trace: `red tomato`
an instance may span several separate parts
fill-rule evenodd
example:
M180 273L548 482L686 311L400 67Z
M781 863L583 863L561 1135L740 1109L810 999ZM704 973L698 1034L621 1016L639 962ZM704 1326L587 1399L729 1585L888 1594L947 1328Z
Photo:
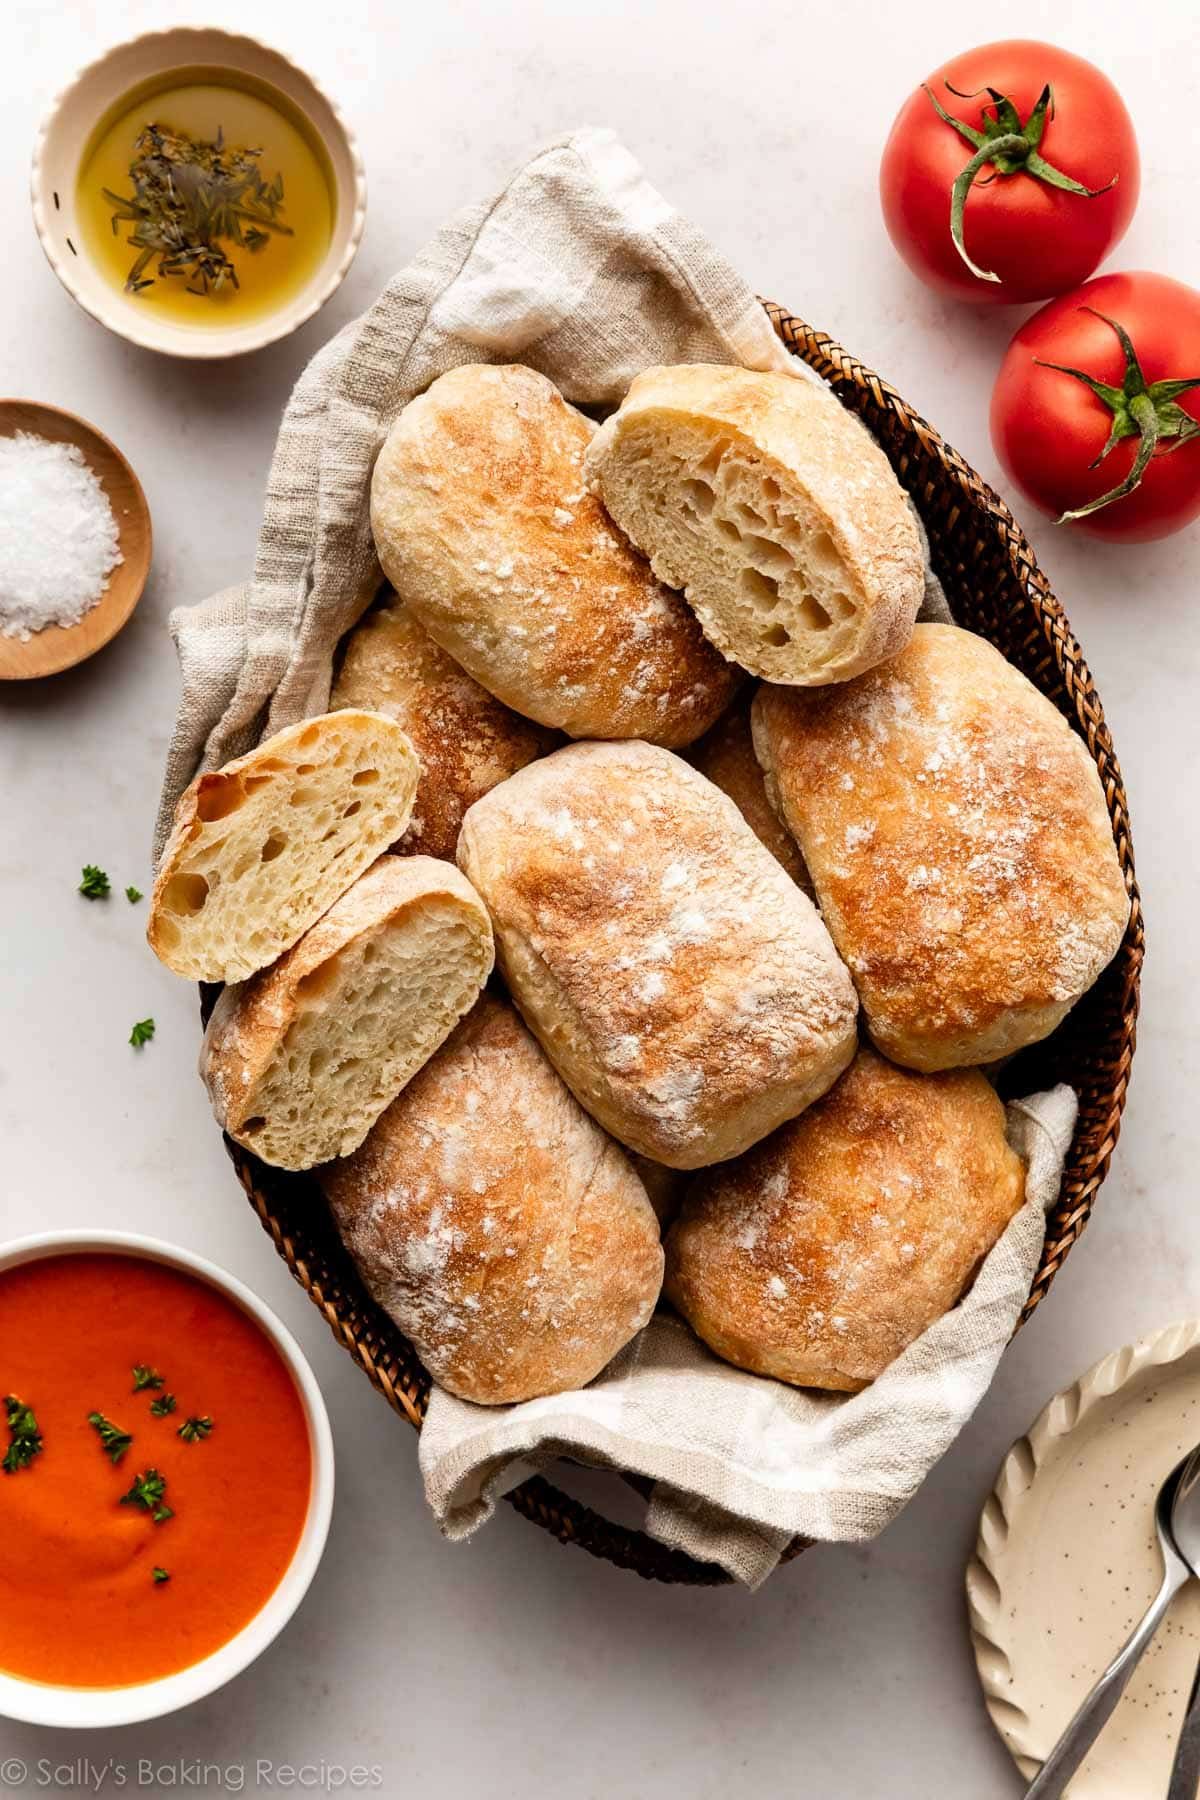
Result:
M1127 333L1156 413L1159 441L1135 489L1077 522L1081 529L1116 541L1139 542L1170 534L1200 516L1200 424L1192 437L1192 421L1200 421L1200 293L1181 283L1146 271L1102 276L1044 306L1019 329L1006 352L992 396L991 429L996 453L1014 482L1035 505L1059 517L1094 501L1129 478L1143 438L1133 418L1127 418L1129 433L1100 462L1116 416L1129 413L1122 403L1116 408L1075 375L1041 365L1052 362L1079 371L1114 390L1129 387L1127 358L1114 322ZM1154 396L1153 383L1171 383L1174 390ZM1185 391L1177 385L1193 380L1198 384Z
M918 277L946 294L979 302L1006 303L1040 300L1083 282L1123 236L1135 209L1140 187L1140 163L1132 122L1117 89L1093 64L1054 46L1028 39L983 45L949 61L909 98L896 120L883 153L879 182L885 222L895 247ZM1089 197L1064 190L1031 173L1025 150L1016 150L1016 172L1002 174L990 160L982 164L966 195L962 234L966 253L977 268L1000 278L993 282L973 273L954 242L951 227L952 190L975 153L973 144L940 116L931 99L977 135L1014 118L986 90L1008 98L1020 127L1027 126L1048 83L1052 99L1032 155L1088 190L1102 190Z

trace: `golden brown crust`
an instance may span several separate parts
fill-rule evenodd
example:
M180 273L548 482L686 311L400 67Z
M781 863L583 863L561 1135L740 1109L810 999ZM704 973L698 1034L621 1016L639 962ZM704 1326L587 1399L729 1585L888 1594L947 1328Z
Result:
M510 708L573 737L643 737L673 746L692 742L719 715L741 677L710 645L681 597L657 583L645 562L615 530L582 479L582 458L594 428L546 378L523 366L476 365L451 370L405 408L380 452L372 485L372 521L381 563L391 583L440 646Z
M898 658L848 684L819 692L763 687L752 708L755 746L813 879L823 916L855 980L871 1036L892 1059L925 1070L992 1061L1048 1034L1116 954L1130 908L1100 782L1086 748L1047 699L983 639L954 626L925 624Z
M334 684L329 708L356 707L383 713L395 719L411 738L422 766L412 817L396 851L453 859L463 814L476 799L559 742L555 734L518 715L493 696L434 642L405 603L390 592L367 614L347 638L341 667Z
M731 799L759 839L798 886L811 895L813 889L796 842L771 805L763 772L754 750L750 722L751 695L739 696L721 719L689 753L687 760Z
M762 846L730 800L678 757L644 742L572 745L528 766L469 810L460 839L458 860L493 915L499 965L529 1025L580 1102L623 1144L669 1166L689 1169L736 1154L823 1094L854 1054L856 1005L853 987L811 903Z
M641 1184L623 1153L578 1106L510 1007L485 995L439 1052L399 1096L352 1159L326 1167L320 1177L336 1221L370 1291L411 1340L434 1379L451 1392L481 1404L504 1404L585 1385L649 1320L661 1286L663 1259L657 1223Z
M737 1366L797 1385L852 1392L863 1388L959 1299L979 1265L1023 1202L1025 1170L1006 1140L1004 1108L983 1075L973 1069L925 1076L897 1068L865 1048L823 1101L736 1161L696 1177L668 1239L666 1295L714 1352Z

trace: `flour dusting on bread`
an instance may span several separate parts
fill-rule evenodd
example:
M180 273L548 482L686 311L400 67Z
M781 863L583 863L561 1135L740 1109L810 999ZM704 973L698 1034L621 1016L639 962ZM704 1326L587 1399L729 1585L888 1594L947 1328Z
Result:
M527 768L470 810L460 840L459 861L486 899L496 929L499 961L516 999L560 1072L592 1114L635 1150L673 1167L691 1167L735 1153L823 1093L853 1052L855 1007L853 988L812 905L767 852L728 799L681 760L644 743L575 745Z
M624 1154L579 1107L510 1007L486 996L382 1118L355 1157L324 1170L322 1181L346 1242L374 1296L412 1340L430 1372L449 1390L480 1404L502 1404L587 1383L650 1318L661 1286L663 1259L657 1223L641 1183Z
M381 563L394 588L437 642L486 688L515 711L574 737L643 737L674 746L691 742L716 720L741 677L707 642L684 600L657 581L643 558L618 534L583 481L583 456L595 428L544 376L522 367L478 365L451 370L405 408L380 451L372 483L372 522Z
M1120 942L1130 910L1101 787L1087 750L1052 705L984 640L955 626L920 625L903 654L852 683L815 693L764 687L754 703L753 738L812 875L826 922L857 983L871 1035L889 1055L913 1067L930 1069L990 1061L1048 1034L1107 964Z
M1021 1203L1024 1190L1023 1164L1006 1142L1004 1107L982 1074L975 1070L925 1076L897 1069L866 1048L821 1102L743 1156L694 1178L668 1239L666 1293L715 1353L741 1367L799 1385L854 1392L866 1385L954 1303Z

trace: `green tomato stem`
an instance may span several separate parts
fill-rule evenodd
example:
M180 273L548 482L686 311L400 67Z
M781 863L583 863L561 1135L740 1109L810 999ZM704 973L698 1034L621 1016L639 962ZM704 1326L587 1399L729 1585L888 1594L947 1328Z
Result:
M1090 189L1050 163L1039 152L1047 116L1053 116L1053 94L1047 82L1024 125L1012 100L995 89L987 88L994 104L994 114L983 108L981 131L948 113L927 85L923 89L940 118L973 146L974 153L954 181L951 194L950 223L952 238L960 258L977 279L999 284L1001 277L976 265L966 249L964 229L966 199L981 170L990 162L994 172L987 180L1021 174L1055 188L1084 198L1094 198L1116 184L1117 175L1102 189ZM958 93L947 80L946 87L952 93Z
M1200 378L1167 378L1148 385L1130 335L1120 322L1085 305L1077 310L1087 312L1109 326L1117 337L1126 363L1120 387L1102 381L1081 369L1034 358L1036 365L1061 373L1083 384L1111 412L1111 424L1107 441L1090 466L1095 469L1121 440L1136 435L1140 438L1138 450L1126 478L1112 489L1082 507L1062 514L1058 524L1084 518L1127 496L1137 488L1156 450L1172 450L1200 436L1200 425L1177 404L1177 396L1200 387Z
M1147 394L1143 393L1134 397L1129 406L1129 412L1140 433L1140 443L1134 462L1123 481L1103 495L1081 507L1064 513L1057 522L1061 524L1086 517L1133 492L1140 482L1157 446L1159 438L1159 424L1157 410Z
M960 256L970 271L979 279L994 283L1000 283L1000 277L993 272L984 270L973 261L965 246L964 228L966 199L972 185L982 168L999 154L1019 154L1026 140L1016 134L995 139L982 145L969 160L954 182L951 195L951 235Z

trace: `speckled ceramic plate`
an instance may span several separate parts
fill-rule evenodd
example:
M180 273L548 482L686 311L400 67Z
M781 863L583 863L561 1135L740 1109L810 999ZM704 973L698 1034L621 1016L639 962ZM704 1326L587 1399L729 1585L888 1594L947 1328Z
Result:
M1023 1774L1032 1779L1085 1694L1147 1608L1163 1573L1153 1527L1153 1503L1164 1476L1200 1438L1200 1321L1177 1325L1111 1354L1052 1402L1008 1455L982 1517L976 1552L966 1577L976 1663L991 1717ZM1162 1800L1200 1649L1200 1584L1193 1582L1178 1597L1116 1711L1068 1790L1071 1800Z

